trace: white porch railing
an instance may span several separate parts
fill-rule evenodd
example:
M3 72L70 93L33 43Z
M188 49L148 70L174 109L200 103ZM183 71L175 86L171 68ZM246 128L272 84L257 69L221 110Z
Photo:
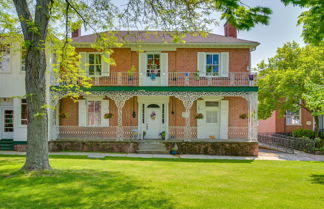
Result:
M100 127L91 127L69 126L59 126L58 129L58 138L63 139L109 139L113 140L117 139L117 132L118 126ZM170 126L168 132L168 140L200 140L197 137L197 127L189 127L189 139L186 135L186 126ZM228 127L228 139L248 139L248 127ZM122 126L123 135L123 139L132 139L134 140L141 139L141 134L137 126ZM207 139L200 139L205 140Z
M167 73L162 73L157 75L162 77L161 79L168 79L167 85L170 86L254 86L255 84L256 77L248 72L229 72L227 77L222 77L215 75L208 75L196 72L171 72ZM110 72L108 76L98 76L96 77L92 76L92 84L98 86L138 86L142 83L141 85L145 86L145 79L151 79L145 73L133 72L135 73L121 72ZM157 85L161 85L160 83Z

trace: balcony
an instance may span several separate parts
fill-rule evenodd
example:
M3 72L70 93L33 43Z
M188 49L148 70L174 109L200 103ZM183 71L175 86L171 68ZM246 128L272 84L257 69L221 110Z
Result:
M109 76L100 76L96 77L91 75L92 79L91 83L95 86L181 86L198 86L205 87L209 86L213 87L222 86L254 86L256 79L255 75L252 75L248 72L230 72L227 77L203 75L196 72L175 72L163 73L152 76L144 73L140 73L136 72L132 73L124 72L110 72Z

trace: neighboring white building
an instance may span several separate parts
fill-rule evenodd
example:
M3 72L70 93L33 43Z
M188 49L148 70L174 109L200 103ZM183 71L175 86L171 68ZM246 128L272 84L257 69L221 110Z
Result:
M25 96L25 68L23 56L24 56L23 51L19 43L15 43L10 46L0 46L0 51L1 55L0 62L0 139L12 139L17 142L26 141L27 139L27 108ZM51 69L51 56L47 56L48 58L48 69Z

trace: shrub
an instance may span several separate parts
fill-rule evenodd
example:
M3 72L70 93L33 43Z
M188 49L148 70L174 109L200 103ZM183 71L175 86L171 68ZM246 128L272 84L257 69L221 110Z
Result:
M315 145L318 149L319 148L323 147L324 149L324 139L318 138L316 138L314 139Z
M302 137L314 138L314 131L305 129L300 128L302 129L300 129L294 130L292 133L293 137L301 138Z

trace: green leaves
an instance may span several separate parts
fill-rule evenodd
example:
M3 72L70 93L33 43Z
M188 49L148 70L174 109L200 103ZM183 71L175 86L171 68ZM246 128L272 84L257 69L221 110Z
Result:
M293 111L304 108L314 116L316 115L323 114L324 97L323 85L324 87L324 49L321 47L310 46L300 47L295 42L286 44L277 50L277 55L268 59L268 63L262 62L258 65L259 75L260 79L258 81L259 89L259 118L265 119L271 116L272 111L279 109L282 116L287 109Z

